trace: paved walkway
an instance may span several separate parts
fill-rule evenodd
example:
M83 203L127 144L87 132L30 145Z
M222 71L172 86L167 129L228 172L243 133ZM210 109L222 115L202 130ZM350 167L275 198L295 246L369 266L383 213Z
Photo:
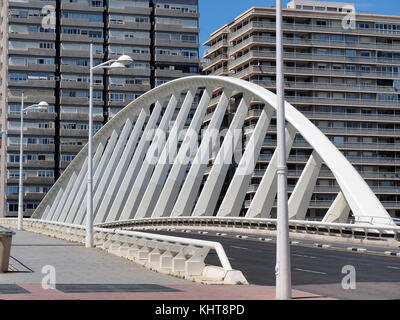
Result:
M0 299L43 300L69 300L79 299L112 300L116 299L121 300L274 300L275 292L275 287L253 286L210 286L198 285L191 282L153 272L125 259L114 256L97 249L87 249L83 246L27 232L18 232L13 241L10 263L10 272L6 274L0 274ZM41 282L48 282L50 269L55 270L56 280L56 289L44 290ZM294 290L293 296L298 299L324 299L326 298Z

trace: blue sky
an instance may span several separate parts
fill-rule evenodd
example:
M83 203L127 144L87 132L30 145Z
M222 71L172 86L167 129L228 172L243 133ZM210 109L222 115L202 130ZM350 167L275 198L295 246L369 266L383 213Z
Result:
M204 43L209 37L210 34L224 25L230 22L239 15L248 9L254 6L275 6L276 0L199 0L201 18L200 19L200 27L201 31L200 36L200 44ZM335 0L339 2L348 2L355 3L357 12L364 13L374 13L385 14L400 15L400 0L361 0L349 1ZM286 7L286 5L289 0L283 0L283 6ZM201 56L204 49L203 47L201 50Z

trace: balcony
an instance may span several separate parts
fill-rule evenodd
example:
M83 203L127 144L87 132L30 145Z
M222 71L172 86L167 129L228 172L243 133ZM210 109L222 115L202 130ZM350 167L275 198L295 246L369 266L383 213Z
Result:
M377 114L373 114L353 113L355 114L347 113L334 113L312 112L302 112L308 119L323 120L334 120L355 121L353 120L366 121L386 122L395 123L400 123L400 116L393 115Z
M381 50L387 50L400 51L400 45L394 45L374 43L345 42L343 41L333 41L313 39L304 39L284 38L283 41L284 46L291 46L316 47L342 49L375 50L383 49ZM249 48L255 46L270 45L273 49L276 44L276 37L271 37L251 36L236 44L229 47L228 53L231 55L235 54L244 49Z
M37 160L28 160L23 164L24 168L41 169L53 169L54 167L54 159L53 161ZM8 162L7 163L7 168L19 168L19 162L14 163Z
M207 62L204 66L204 71L206 71L213 67L214 66L220 63L222 63L226 62L229 58L227 54L221 54L216 57L212 58L209 59L211 60Z
M62 153L76 153L76 154L80 152L84 146L85 145L64 145L62 144L60 148Z
M54 49L33 48L28 48L26 49L9 49L9 55L15 55L34 56L44 56L46 57L51 56L55 56L56 54L56 50Z
M352 64L356 63L365 64L384 64L395 65L400 63L400 59L396 59L379 57L350 57L343 55L321 55L310 53L306 53L284 52L284 60L308 61L318 62L341 63L348 63ZM262 59L275 61L276 57L276 51L261 51L253 50L243 56L232 61L230 68L233 69L238 67L244 64L248 64L254 60L258 60Z
M113 91L120 91L139 92L146 92L150 90L151 90L151 88L150 84L127 84L121 85L111 84L108 86L108 90Z
M295 89L306 90L310 90L314 91L319 90L325 91L326 90L330 91L347 92L351 92L378 93L391 93L396 94L399 92L392 86L363 85L356 85L344 83L335 83L313 82L305 82L285 81L285 90ZM265 88L272 89L276 88L276 81L250 80L250 82L258 85Z
M46 177L30 176L26 176L23 180L24 185L50 185L54 184L55 180L55 178L53 177ZM11 178L13 179L8 178L7 181L8 184L17 184L19 183L19 179L17 179Z
M56 69L54 64L51 65L47 64L35 64L29 63L26 65L8 65L8 69L14 71L26 71L45 72L55 72Z
M89 119L89 117L88 112L80 112L76 111L78 112L61 112L60 116L60 120L63 121L88 121ZM93 121L98 122L103 122L104 118L103 119L103 115L94 114L93 117Z
M71 137L82 138L86 138L87 140L88 134L88 130L67 129L66 129L61 129L60 132L60 136L63 137Z
M347 159L354 165L372 165L387 166L385 165L392 166L400 166L400 158L388 157L369 157L351 156L347 156ZM309 161L309 156L289 156L288 161L289 164L305 164ZM256 162L263 163L268 163L271 161L272 155L261 154Z
M222 48L223 47L228 47L228 40L224 39L224 40L218 42L210 47L209 49L205 50L203 57L206 58L212 53Z
M42 152L53 153L55 152L55 148L54 144L24 144L23 149L24 152ZM19 152L20 150L20 146L18 145L11 145L7 147L7 150L10 151Z
M9 81L9 87L13 87L32 88L49 88L54 89L56 85L56 84L55 80L28 80L24 81Z
M347 142L349 143L337 143L331 142L340 150L345 150L378 151L400 151L400 144L380 143L365 143L359 142L353 143ZM293 149L311 149L311 147L308 143L304 142L294 142L292 148ZM270 140L268 141L264 141L262 147L270 147L275 149L277 145L277 140ZM245 146L246 148L246 143Z
M174 62L188 64L198 64L199 62L199 58L195 57L192 57L192 58L176 55L170 55L156 54L156 58L155 58L157 62Z
M54 136L55 134L55 129L50 129L32 128L24 128L24 133L23 131L24 136ZM19 136L20 134L20 129L8 129L7 133L9 134L7 135L15 135Z
M286 76L287 75L324 76L337 77L359 78L374 79L393 79L400 80L400 73L386 72L368 72L359 70L357 71L353 71L342 69L338 70L325 68L317 68L295 67L289 67L285 66L284 71ZM234 77L241 78L248 77L254 75L260 75L267 74L276 75L276 68L273 66L250 66L246 68L233 74Z
M337 33L342 34L344 30L340 27L324 26L309 24L292 23L292 24L287 23L283 23L283 30L286 31L307 32L330 33ZM250 31L252 32L256 30L264 31L266 30L275 32L276 28L276 22L251 22L236 31L231 33L231 41L236 40L241 37L245 35ZM344 32L349 35L376 36L387 36L391 37L396 36L400 36L400 31L392 30L381 30L372 28L370 29L364 29L359 28L355 29L349 29Z
M114 7L112 3L111 3L109 8L108 9L108 13L136 14L149 16L152 10L148 7L137 7L129 4L132 4L126 0L124 7Z
M44 112L29 112L24 115L24 119L27 120L38 120L36 119L45 120L54 120L56 117L56 113ZM21 119L20 112L16 112L14 113L8 113L8 119ZM42 99L45 101L48 101L44 99Z
M189 18L199 18L199 13L186 12L178 11L180 10L175 10L160 8L156 8L155 11L155 15L158 16L176 17Z

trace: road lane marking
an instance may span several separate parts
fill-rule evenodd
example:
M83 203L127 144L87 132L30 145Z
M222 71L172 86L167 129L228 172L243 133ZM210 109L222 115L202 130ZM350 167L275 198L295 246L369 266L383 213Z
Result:
M392 267L390 266L387 268L391 269L400 270L400 268L398 267Z
M303 272L316 274L327 275L326 273L316 271L308 270L300 269L296 268L295 270Z
M302 257L312 259L316 259L316 257L304 255L297 254L293 254L293 256L300 257Z
M233 246L230 247L233 248L243 250L248 250L248 248L239 247Z

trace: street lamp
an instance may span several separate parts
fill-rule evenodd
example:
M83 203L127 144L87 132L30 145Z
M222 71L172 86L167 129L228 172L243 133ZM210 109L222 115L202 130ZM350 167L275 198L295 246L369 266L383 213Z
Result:
M22 93L21 104L21 115L20 150L20 158L19 181L19 191L18 214L18 230L21 231L23 230L23 131L24 127L23 120L24 112L31 110L47 110L48 106L49 106L47 102L43 101L37 104L32 105L24 109L24 93Z
M276 57L277 79L277 139L278 169L277 173L278 185L277 222L277 247L276 280L276 298L279 300L289 300L292 298L291 277L290 246L289 244L288 199L287 172L286 145L286 136L285 129L286 125L285 116L284 70L283 57L282 5L282 0L276 0Z
M88 146L88 169L87 192L87 200L86 243L86 248L91 248L94 246L93 235L93 177L92 151L93 129L93 91L94 87L93 78L93 71L99 69L122 69L133 62L132 58L127 55L122 55L117 59L113 59L98 65L94 67L93 58L93 42L90 45L90 81L89 104L89 123Z

